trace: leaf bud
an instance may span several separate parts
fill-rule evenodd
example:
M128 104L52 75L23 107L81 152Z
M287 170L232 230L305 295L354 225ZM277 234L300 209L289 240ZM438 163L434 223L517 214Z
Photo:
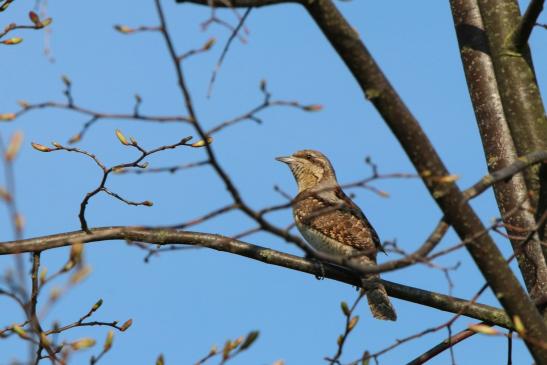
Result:
M125 331L132 325L132 319L129 319L125 322L124 322L120 328L120 331L124 332Z
M15 45L20 43L24 40L22 38L18 37L12 37L14 38L10 38L3 41L1 43L5 45Z
M90 338L84 338L82 339L81 339L71 343L70 345L73 350L80 350L89 348L94 346L96 342L94 339Z
M126 138L119 129L116 129L115 133L120 142L124 145L129 145L129 143Z
M48 147L38 143L32 142L31 145L35 150L42 152L51 152L52 150L52 149Z
M191 143L191 147L200 148L198 147L203 147L207 145L209 145L213 142L213 138L209 136L209 137L206 138L206 140L200 140L192 144Z
M115 333L111 330L109 330L103 347L103 351L106 352L110 350L112 346L114 334Z

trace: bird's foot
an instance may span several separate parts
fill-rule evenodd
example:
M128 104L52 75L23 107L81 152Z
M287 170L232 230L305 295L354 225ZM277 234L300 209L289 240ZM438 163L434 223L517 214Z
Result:
M325 270L322 262L320 261L316 258L311 255L307 254L306 253L306 258L312 261L316 270L315 277L317 280L321 280L325 279L326 273L325 275ZM317 274L318 271L321 274Z

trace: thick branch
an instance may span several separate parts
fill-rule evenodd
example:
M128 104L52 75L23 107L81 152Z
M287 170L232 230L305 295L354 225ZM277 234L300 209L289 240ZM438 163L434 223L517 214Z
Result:
M512 34L519 34L518 28L521 21L518 0L478 0L480 10L485 29L487 33L493 63L505 114L518 154L523 155L534 151L547 149L547 120L545 116L545 110L537 83L529 49L525 44L519 49L515 49ZM543 189L547 189L547 182L540 181L539 166L531 169L525 173L526 184L532 197L532 206L539 209L535 219L542 215L547 204L538 205L538 198L541 185Z
M494 186L495 196L504 222L510 237L517 237L523 230L532 231L537 227L523 174L515 173L520 166L529 163L531 159L537 162L547 161L547 151L539 151L522 159L518 158L511 134L506 120L492 62L489 53L488 40L484 31L480 11L476 0L451 0L451 6L459 44L462 62L485 153L486 160L490 172L495 171L480 182L486 183L490 179L499 181ZM527 287L532 299L536 299L547 290L547 268L538 236L536 236L521 250L521 239L512 238L511 242ZM481 183L472 186L476 190L481 190ZM498 179L507 173L505 181Z
M223 236L212 234L160 229L150 229L138 227L105 227L92 229L90 235L83 231L78 231L47 236L24 240L0 243L0 255L28 252L38 252L70 245L74 243L88 243L119 239L161 245L175 245L180 244L201 246L246 257L266 263L291 269L315 275L323 275L331 279L357 286L362 286L361 281L358 276L342 268L324 263L322 271L314 261L236 240ZM472 304L465 300L445 295L386 281L382 281L388 292L393 297L453 313L460 313L466 316L507 328L511 328L512 324L503 311L486 305Z

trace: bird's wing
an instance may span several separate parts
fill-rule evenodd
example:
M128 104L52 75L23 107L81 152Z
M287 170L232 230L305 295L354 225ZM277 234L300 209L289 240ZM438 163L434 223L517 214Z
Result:
M364 251L370 251L370 255L374 257L377 250L383 250L378 236L376 232L360 209L338 188L334 191L336 199L330 197L326 198L323 194L309 195L301 199L295 198L294 213L299 221L329 238L348 245L357 250Z
M345 203L344 206L347 206L350 213L360 218L366 230L370 232L371 237L377 250L385 253L379 237L377 233L365 215L359 207L344 193L342 189L339 188L334 190L335 195Z

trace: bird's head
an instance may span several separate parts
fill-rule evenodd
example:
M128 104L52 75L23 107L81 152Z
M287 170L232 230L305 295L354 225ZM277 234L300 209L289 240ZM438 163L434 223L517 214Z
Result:
M314 150L302 150L286 157L277 157L276 160L287 164L291 170L297 182L299 192L301 192L312 188L319 187L323 188L332 185L336 185L336 179L334 170L330 162L324 154Z

